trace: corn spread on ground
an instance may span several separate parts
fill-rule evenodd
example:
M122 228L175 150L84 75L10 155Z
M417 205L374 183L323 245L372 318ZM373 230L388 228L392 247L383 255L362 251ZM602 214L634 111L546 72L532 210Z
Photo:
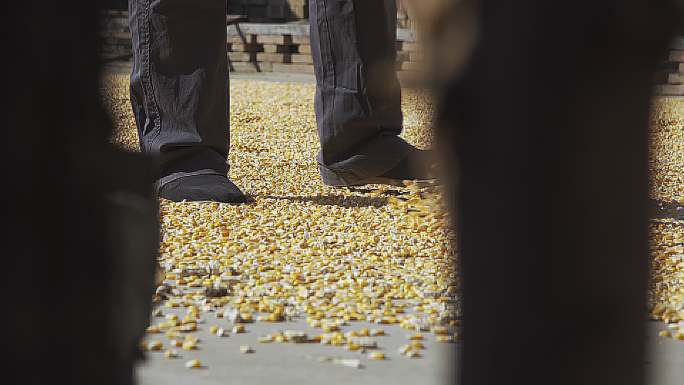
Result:
M684 209L684 136L684 99L659 99L655 105L651 120L651 197L655 200L664 203L673 212L662 218L654 218L650 223L651 237L651 280L649 294L649 307L652 318L668 323L673 332L661 333L662 337L672 337L678 339L679 322L684 320L684 219ZM680 329L684 332L684 322Z
M454 240L437 186L410 186L404 188L373 186L349 189L338 189L322 186L315 162L318 145L312 101L314 85L234 81L231 88L231 125L230 178L256 201L243 205L160 202L162 239L159 262L164 275L155 299L162 310L153 319L149 334L166 333L170 340L206 327L214 336L222 326L233 335L249 330L252 322L273 324L273 334L252 337L253 342L294 342L294 338L278 332L278 323L305 319L312 330L296 340L336 346L347 351L365 352L382 347L382 341L370 340L371 329L353 324L361 322L396 328L396 333L406 334L410 330L452 336L433 341L452 342L458 337L458 282L452 249ZM128 100L127 77L112 76L105 79L104 98L114 117L116 127L114 141L124 147L135 151L139 146ZM424 94L408 91L404 96L405 138L419 147L428 147L431 140L429 126L432 110ZM185 350L201 349L202 342L190 340L181 344ZM373 336L382 336L385 330L373 328Z
M448 221L438 188L411 186L404 188L373 186L349 189L335 189L321 185L315 161L318 146L312 102L314 86L309 84L270 83L251 81L233 81L231 87L231 123L230 178L256 201L245 205L160 202L162 237L159 261L163 277L155 300L160 308L152 319L149 339L162 332L171 340L177 341L203 328L228 337L248 331L255 322L273 325L270 333L245 337L249 344L301 342L332 345L362 356L364 362L395 356L395 361L427 354L421 340L446 343L458 341L458 281L453 252L454 235L448 228ZM649 309L654 317L673 324L684 318L684 220L660 219L652 221L652 281L649 293ZM684 203L684 99L658 99L652 119L652 199ZM116 124L114 142L134 151L139 147L128 99L127 76L112 75L104 79L103 96ZM404 92L403 105L406 140L420 147L428 147L431 140L429 127L432 108L426 96L419 92ZM411 335L400 349L386 349L381 353L385 332ZM279 324L306 319L310 331L283 331ZM192 337L179 344L189 351L201 347L202 341ZM386 329L372 333L366 326L370 322ZM318 357L319 361L339 362L333 357ZM677 336L677 330L662 335Z

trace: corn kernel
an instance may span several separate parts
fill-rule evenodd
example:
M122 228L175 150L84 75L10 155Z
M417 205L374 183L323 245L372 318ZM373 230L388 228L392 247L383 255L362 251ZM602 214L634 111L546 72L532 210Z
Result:
M413 350L417 350L424 349L425 347L422 342L418 341L413 341L410 345Z
M243 324L237 324L233 327L232 332L232 333L236 334L239 333L243 333L245 332L245 328Z
M448 335L437 335L435 338L436 341L442 343L450 343L455 341L455 340L454 336Z
M197 342L195 341L184 341L182 344L182 348L185 350L196 350L197 348Z
M201 368L202 366L201 362L197 359L192 359L194 360L187 361L185 365L187 369L188 368Z
M163 349L163 344L161 341L155 340L154 341L150 341L147 345L147 350L152 351L158 351L162 349Z

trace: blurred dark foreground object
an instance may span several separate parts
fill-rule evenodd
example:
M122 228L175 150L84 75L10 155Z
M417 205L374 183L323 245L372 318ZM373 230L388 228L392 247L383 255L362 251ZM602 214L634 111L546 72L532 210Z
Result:
M483 1L477 13L479 22L472 56L458 65L442 67L451 73L441 85L441 126L449 156L458 161L461 185L457 206L465 287L465 330L461 368L462 384L608 384L635 385L643 383L643 332L647 255L646 203L647 191L647 128L652 75L680 12L669 1L590 1L556 2L518 1ZM6 58L4 119L7 134L2 195L6 207L4 245L8 329L4 329L8 371L2 374L13 384L130 384L137 342L147 321L157 240L156 212L150 189L154 176L148 160L115 151L107 143L110 126L97 99L97 2L74 1L54 3L14 2L5 13ZM450 28L436 28L435 33L452 33Z
M449 172L453 183L459 175L458 196L454 202L460 231L458 236L464 282L464 323L459 382L464 385L500 385L511 384L640 385L645 383L644 335L648 270L647 196L648 192L648 124L654 74L681 17L681 3L667 0L481 1L478 8L473 1L419 0L422 14L430 14L429 38L473 54L451 56L433 50L434 75L440 98L440 125L449 165L459 165ZM477 14L477 23L452 24L455 17L470 14Z
M155 179L153 163L142 155L119 152L108 143L111 125L99 101L97 41L98 1L78 0L65 2L14 2L7 4L3 26L6 71L3 75L6 97L2 105L5 137L2 198L5 205L3 243L5 297L5 321L10 327L2 329L5 353L3 376L6 384L81 384L86 385L131 384L134 362L140 358L138 343L149 317L155 260L158 248L157 204L152 194L152 184Z

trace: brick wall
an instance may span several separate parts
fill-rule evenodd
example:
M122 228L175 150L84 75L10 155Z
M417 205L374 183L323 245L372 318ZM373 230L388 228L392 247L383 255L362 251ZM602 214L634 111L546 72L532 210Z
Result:
M101 32L102 40L101 55L106 60L110 60L117 59L124 60L132 56L132 45L130 36L130 32L128 24L128 12L121 10L109 10L104 13L101 19Z
M656 77L656 93L663 95L684 95L684 36L676 38L671 46L672 50L670 50L669 55L666 60L662 65L661 70Z
M288 72L313 74L313 68L309 38L308 23L302 20L295 22L274 24L260 23L241 23L238 27L232 26L228 27L227 48L231 71L244 72ZM106 11L102 23L102 35L103 39L102 56L107 60L129 60L132 55L126 11ZM397 40L397 70L401 80L414 81L419 77L422 59L419 46L410 30L400 28Z
M307 22L300 20L295 22L281 23L241 23L238 28L232 26L228 28L227 47L231 71L244 72L284 72L313 73L313 69ZM102 20L102 34L103 38L102 55L106 60L128 60L131 56L131 46L126 11L107 11ZM655 92L660 95L677 95L684 96L684 36L675 39L669 52L669 57L665 58L660 70L657 74ZM396 67L399 77L406 85L420 80L423 59L420 45L411 29L399 27L397 35L397 60ZM253 3L259 2L270 4L268 0L249 0Z

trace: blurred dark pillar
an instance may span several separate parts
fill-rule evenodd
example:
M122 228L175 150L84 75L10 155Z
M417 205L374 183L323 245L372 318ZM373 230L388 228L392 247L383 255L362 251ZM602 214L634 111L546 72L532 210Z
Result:
M157 244L156 204L152 198L153 169L149 159L116 151L108 142L111 126L99 100L98 22L99 1L90 0L59 2L20 1L6 4L3 31L5 38L3 84L6 97L2 105L5 141L1 198L5 205L3 240L3 278L5 285L5 320L10 326L3 331L6 356L3 367L8 368L3 377L16 384L127 384L132 382L132 363L140 357L137 344L149 316L149 303L153 290L152 275Z
M441 106L443 127L455 127L449 134L460 168L460 196L457 204L464 283L464 335L460 382L464 385L525 384L640 385L644 383L644 347L645 295L648 270L647 225L647 134L653 74L663 54L679 11L666 0L577 1L485 0L481 3L479 41L464 72L450 82Z

